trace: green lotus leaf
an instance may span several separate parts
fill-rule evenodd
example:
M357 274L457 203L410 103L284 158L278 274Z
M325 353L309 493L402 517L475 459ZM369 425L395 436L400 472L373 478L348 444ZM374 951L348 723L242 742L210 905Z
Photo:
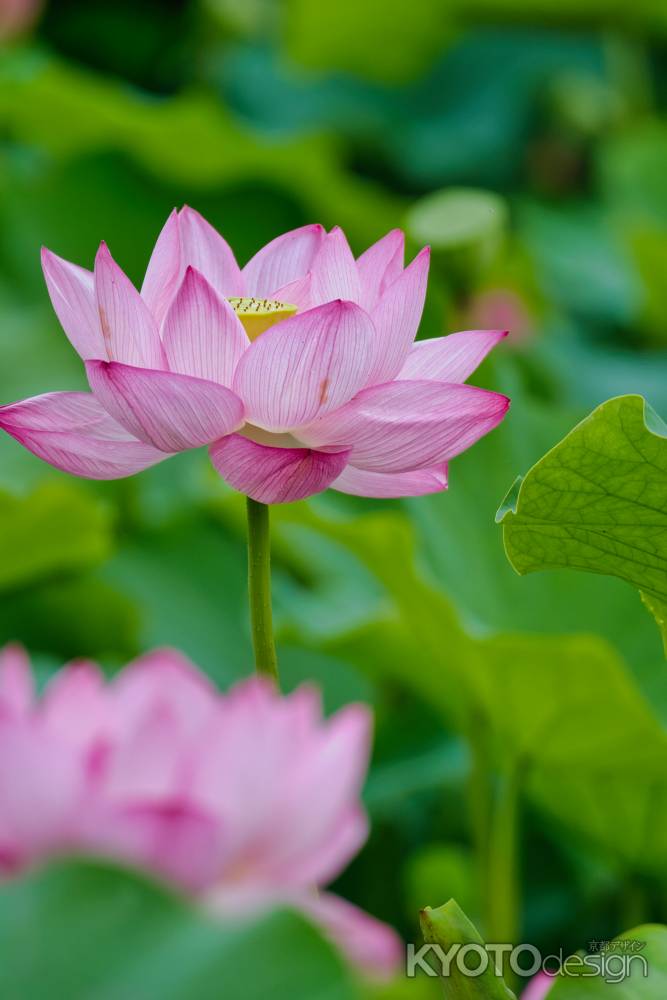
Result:
M591 965L584 970L587 975L574 975L579 963L576 959L568 963L570 975L558 977L549 993L549 1000L629 1000L662 1000L667 993L667 927L660 925L644 925L621 935L608 944L604 941L604 950L587 956ZM598 965L600 974L594 975L593 965Z
M42 1000L46 997L73 1000L126 1000L143 997L164 1000L217 1000L242 996L247 1000L354 1000L359 995L342 961L315 929L294 912L280 911L261 916L255 921L221 925L149 879L100 862L65 860L3 885L0 891L0 947L4 958L0 966L0 996Z
M602 404L538 462L525 477L514 484L496 517L503 525L505 549L510 562L520 575L543 569L570 568L619 577L641 590L664 632L664 606L667 601L667 428L640 395L616 397Z

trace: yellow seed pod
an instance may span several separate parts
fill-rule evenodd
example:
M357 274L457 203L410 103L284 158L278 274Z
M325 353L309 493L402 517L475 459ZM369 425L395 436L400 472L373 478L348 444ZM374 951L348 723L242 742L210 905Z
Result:
M228 300L243 325L250 340L252 341L274 324L295 314L298 308L294 305L280 302L276 300L245 297L230 297Z

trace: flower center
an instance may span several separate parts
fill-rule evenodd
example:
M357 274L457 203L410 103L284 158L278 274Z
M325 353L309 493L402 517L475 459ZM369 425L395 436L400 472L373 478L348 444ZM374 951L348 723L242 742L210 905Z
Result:
M249 339L252 341L274 324L293 315L297 312L297 306L275 300L245 297L230 297L228 300L244 327Z

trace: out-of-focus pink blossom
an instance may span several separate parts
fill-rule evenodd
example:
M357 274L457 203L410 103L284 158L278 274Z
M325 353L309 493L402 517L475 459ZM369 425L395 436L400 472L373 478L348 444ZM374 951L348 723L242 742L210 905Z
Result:
M470 305L468 312L468 320L472 325L487 326L499 326L512 332L509 341L510 346L526 341L530 337L533 323L529 310L523 298L513 290L509 288L492 288L484 291L475 296Z
M232 487L264 503L295 501L330 487L359 496L389 497L430 493L447 487L447 462L500 423L509 405L507 397L463 383L505 331L475 330L414 344L426 292L430 251L426 247L404 268L404 236L396 229L354 259L343 231L312 224L287 233L266 244L241 270L228 244L198 213L187 207L171 214L157 241L139 293L102 243L92 273L43 250L43 268L53 306L69 339L85 363L92 394L60 391L0 407L0 426L42 459L75 475L101 479L128 476L183 450L208 445L215 468Z
M160 650L138 659L107 683L96 664L81 661L64 667L51 681L40 699L35 694L29 662L20 647L8 647L0 655L0 870L7 878L36 862L58 854L80 852L102 855L145 868L200 899L204 907L224 920L238 920L275 906L292 906L305 912L357 963L372 973L390 974L399 959L400 943L394 931L340 898L318 890L341 871L367 838L367 821L358 799L368 760L371 720L367 708L353 704L325 721L316 689L305 686L286 698L278 695L268 681L248 679L221 696L195 667L176 651Z
M528 985L521 995L521 1000L545 1000L554 983L554 977L543 971L532 978Z
M43 5L42 0L0 0L0 42L7 41L29 30L36 20Z

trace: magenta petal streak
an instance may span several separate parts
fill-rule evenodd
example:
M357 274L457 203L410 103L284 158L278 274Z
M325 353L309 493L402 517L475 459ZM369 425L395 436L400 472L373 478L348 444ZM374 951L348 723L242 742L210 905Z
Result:
M134 474L169 457L166 453L135 438L109 415L91 394L62 392L47 394L0 407L0 426L31 452L57 468L74 475L94 479L116 479Z
M223 438L211 446L210 453L213 464L225 481L237 490L262 503L281 503L299 500L319 492L329 487L345 468L349 450L322 451L306 448L280 448L259 444L239 434Z
M190 376L167 372L152 371L121 364L90 361L86 365L90 384L94 394L108 412L134 436L164 451L171 453L207 444L241 426L243 419L243 407L239 398L229 389L219 384Z

